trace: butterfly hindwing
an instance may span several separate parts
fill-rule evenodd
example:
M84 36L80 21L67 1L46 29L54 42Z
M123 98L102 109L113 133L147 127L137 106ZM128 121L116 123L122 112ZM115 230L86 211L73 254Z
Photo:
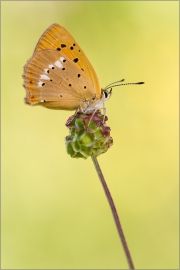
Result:
M60 51L50 50L41 50L43 51L36 52L26 65L24 69L24 86L26 90L26 103L33 105L41 105L49 108L71 110L77 109L79 105L82 105L83 101L87 100L91 100L95 96L92 90L92 82L80 68L70 59Z

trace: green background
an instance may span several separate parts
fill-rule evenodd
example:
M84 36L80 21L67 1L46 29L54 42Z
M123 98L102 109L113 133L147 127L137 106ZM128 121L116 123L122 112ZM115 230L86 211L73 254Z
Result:
M107 124L111 127L114 144L108 152L98 158L102 170L115 202L135 265L136 269L178 269L178 119L178 55L178 9L179 3L175 1L133 1L115 2L101 1L97 2L65 1L5 1L1 3L2 37L2 212L2 269L68 269L128 269L127 263L106 198L90 158L86 160L71 159L66 153L64 138L69 133L64 123L74 112L49 110L41 107L31 107L24 104L25 91L22 85L23 66L31 56L39 38L46 28L55 22L64 26L74 37L84 51L97 72L102 88L112 82L125 78L127 82L145 81L145 85L134 85L114 88L112 97L106 104L108 120Z

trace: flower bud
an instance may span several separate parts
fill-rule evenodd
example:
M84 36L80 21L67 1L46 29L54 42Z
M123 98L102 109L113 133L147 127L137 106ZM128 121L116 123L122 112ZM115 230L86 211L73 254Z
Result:
M94 115L90 114L87 115L78 111L77 114L72 116L67 120L66 125L69 129L69 136L65 137L67 153L72 157L75 158L87 158L93 154L97 157L101 154L106 152L113 144L113 140L110 136L110 127L106 126L107 117L103 115L99 110Z

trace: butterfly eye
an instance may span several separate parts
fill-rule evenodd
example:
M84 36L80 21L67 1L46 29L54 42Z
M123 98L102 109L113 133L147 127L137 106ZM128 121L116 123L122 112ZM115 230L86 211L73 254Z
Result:
M103 92L104 94L105 100L108 96L108 93L105 91Z

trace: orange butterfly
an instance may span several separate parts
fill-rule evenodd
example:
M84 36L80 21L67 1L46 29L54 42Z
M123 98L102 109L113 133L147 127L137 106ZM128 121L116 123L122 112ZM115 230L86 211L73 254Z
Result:
M24 87L26 91L25 103L32 105L40 105L51 109L74 110L78 109L85 113L93 112L95 110L103 108L103 103L111 96L111 91L103 90L101 88L96 74L91 64L80 47L68 31L58 24L53 24L42 35L37 44L33 55L24 67L24 72L23 76L24 80Z

